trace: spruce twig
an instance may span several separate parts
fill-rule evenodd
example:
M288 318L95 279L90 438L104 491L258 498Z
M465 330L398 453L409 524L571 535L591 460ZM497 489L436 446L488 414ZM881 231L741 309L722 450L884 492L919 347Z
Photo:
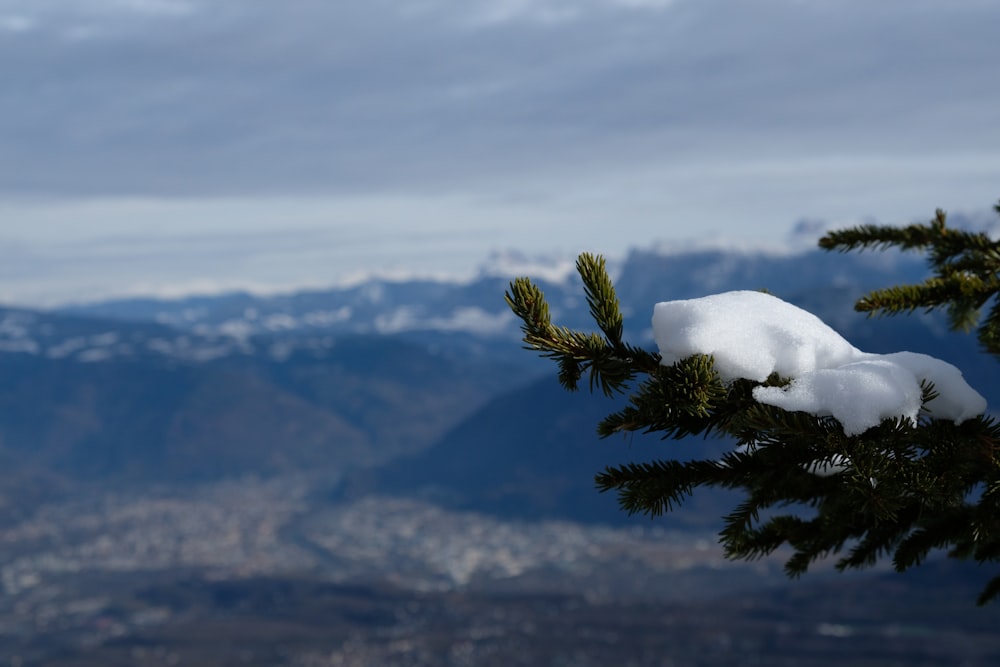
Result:
M901 419L887 420L861 434L847 437L837 421L759 404L752 397L754 386L784 384L776 375L762 384L744 380L720 382L711 356L697 355L663 366L659 355L624 342L620 305L603 257L584 254L576 262L590 313L600 333L584 333L553 325L543 292L526 277L513 280L504 298L522 324L524 346L557 362L561 384L572 391L586 373L591 388L609 394L631 390L627 406L599 421L600 436L639 431L674 440L694 435L722 437L737 442L741 447L715 459L687 460L666 459L607 468L594 478L600 492L615 491L624 511L657 516L677 510L689 496L706 487L738 490L743 497L725 518L719 540L729 558L758 559L786 545L793 550L784 568L791 577L805 572L815 560L837 553L839 569L863 568L888 557L899 571L920 565L933 550L946 549L951 556L983 562L1000 562L1000 424L985 416L958 423L936 420L924 409L917 425ZM819 245L829 250L898 249L925 252L933 274L921 284L883 288L865 296L855 307L874 316L944 308L954 329L975 328L985 351L1000 354L1000 244L983 234L953 229L940 209L929 223L899 227L866 225L827 234ZM982 605L1000 595L999 575L988 582L977 602ZM937 396L934 387L923 386L923 404Z

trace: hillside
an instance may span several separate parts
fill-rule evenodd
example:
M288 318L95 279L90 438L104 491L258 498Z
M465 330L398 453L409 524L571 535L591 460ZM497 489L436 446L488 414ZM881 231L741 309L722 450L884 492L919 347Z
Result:
M637 436L624 443L596 441L593 426L612 407L600 398L562 393L547 362L519 348L519 334L501 298L507 282L494 274L465 283L386 282L267 298L240 294L167 301L129 299L53 312L0 309L0 372L7 380L0 388L0 451L22 468L72 479L181 483L243 475L325 470L333 480L348 472L346 493L357 495L376 490L428 495L465 507L500 513L608 520L617 516L612 499L592 493L592 475L607 464L676 452ZM814 251L786 254L694 250L682 253L661 249L633 251L619 267L618 290L626 316L626 336L646 345L652 302L716 291L766 287L826 319L860 348L876 352L904 349L933 353L965 369L970 382L989 398L997 395L991 360L984 360L971 339L946 332L939 319L927 316L870 321L852 311L852 301L869 288L919 278L924 268L910 256L835 256ZM542 281L558 323L590 328L577 281ZM377 476L359 471L377 463L387 465ZM693 452L714 445L698 442Z
M156 482L182 484L245 474L271 474L299 470L325 470L338 474L351 467L365 466L425 447L505 384L481 359L470 366L460 365L419 345L388 337L341 337L311 348L286 344L280 354L281 341L262 339L244 342L243 347L222 348L218 342L157 326L150 337L144 325L96 320L90 323L97 334L80 334L78 320L40 314L19 333L39 350L0 353L0 451L20 468L47 471L70 480L112 480L121 484ZM46 332L47 336L32 336L32 329ZM65 337L53 333L62 327Z

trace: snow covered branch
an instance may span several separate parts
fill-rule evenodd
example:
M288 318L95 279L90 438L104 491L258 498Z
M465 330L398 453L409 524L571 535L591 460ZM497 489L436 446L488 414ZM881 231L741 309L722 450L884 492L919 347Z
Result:
M793 549L785 570L795 577L818 559L837 554L840 569L866 567L887 556L900 571L919 564L934 550L947 550L950 556L983 562L1000 560L1000 425L986 414L986 400L966 383L959 368L931 356L909 352L876 355L859 350L815 316L767 293L739 291L655 304L652 321L658 354L624 343L618 301L601 257L581 255L578 265L591 313L601 333L583 333L552 325L542 292L527 277L512 281L506 301L522 321L525 346L557 361L563 385L572 390L583 373L606 393L627 392L629 405L599 422L598 433L644 432L675 440L695 435L717 437L734 445L721 459L683 460L678 456L608 468L595 477L600 491L616 491L624 511L654 516L681 510L685 500L703 486L741 490L744 498L724 519L720 539L730 557L752 560L787 545ZM996 296L1000 249L987 247L983 236L955 234L972 254L961 252L940 214L930 225L902 232L873 227L823 239L826 248L902 246L929 249L933 262L961 262L971 281L994 275L986 300ZM980 326L980 340L1000 339L1000 315L991 314ZM1000 576L988 583L979 600L982 604L1000 594ZM894 306L905 310L909 302L902 296Z

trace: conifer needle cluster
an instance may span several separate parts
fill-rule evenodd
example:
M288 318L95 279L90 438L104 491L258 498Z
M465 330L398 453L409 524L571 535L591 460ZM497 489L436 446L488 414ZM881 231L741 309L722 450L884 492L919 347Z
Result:
M712 357L698 354L664 366L658 354L624 342L619 302L602 257L583 253L576 262L596 332L581 332L553 325L543 292L527 277L513 280L504 298L522 323L524 346L554 360L562 386L575 391L585 375L591 391L628 395L628 405L600 421L596 429L601 436L631 432L654 433L672 440L693 436L724 438L736 445L719 459L681 460L674 457L607 468L595 477L599 491L615 491L624 511L657 516L676 509L701 486L739 490L743 499L725 516L719 539L730 559L757 559L786 546L792 550L784 568L790 576L802 575L816 560L833 556L839 570L868 567L888 557L899 572L920 564L932 551L944 550L952 557L985 563L1000 561L1000 424L984 415L957 424L922 411L919 420L888 419L862 433L848 437L837 420L760 404L751 395L756 385L782 386L789 380L773 375L762 383L739 379L723 383L714 369ZM945 214L939 210L931 222L901 227L865 225L830 233L820 240L821 248L841 251L895 248L925 252L932 274L924 283L879 289L858 301L856 309L876 316L944 308L954 330L976 329L985 352L1000 356L1000 243L983 234L947 227ZM977 600L982 605L1000 595L1000 575L990 579ZM923 386L923 404L934 398L934 386Z

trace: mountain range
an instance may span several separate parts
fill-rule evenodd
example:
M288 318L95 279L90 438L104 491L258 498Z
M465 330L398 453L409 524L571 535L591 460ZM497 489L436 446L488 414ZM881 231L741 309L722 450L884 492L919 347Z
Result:
M290 471L321 471L350 495L375 491L434 498L457 507L525 517L542 516L597 521L623 521L611 498L594 493L591 476L607 464L655 456L702 456L718 443L664 443L638 435L623 443L597 440L593 426L615 406L602 398L567 394L554 382L554 369L520 347L518 325L502 300L510 276L493 271L466 282L374 281L349 287L265 297L241 293L173 300L127 299L42 311L0 308L0 455L10 462L3 475L12 496L22 492L24 475L56 476L64 484L99 481L121 484L181 484L248 474L265 476ZM862 349L879 352L907 349L935 354L963 368L970 383L988 397L999 396L991 361L980 356L973 339L946 331L939 317L925 315L872 321L852 311L853 301L871 288L920 280L926 270L921 260L907 255L669 249L636 250L613 266L628 339L651 346L649 318L654 302L735 289L766 289L819 315ZM566 262L553 260L538 283L549 298L555 323L590 330L582 289Z

